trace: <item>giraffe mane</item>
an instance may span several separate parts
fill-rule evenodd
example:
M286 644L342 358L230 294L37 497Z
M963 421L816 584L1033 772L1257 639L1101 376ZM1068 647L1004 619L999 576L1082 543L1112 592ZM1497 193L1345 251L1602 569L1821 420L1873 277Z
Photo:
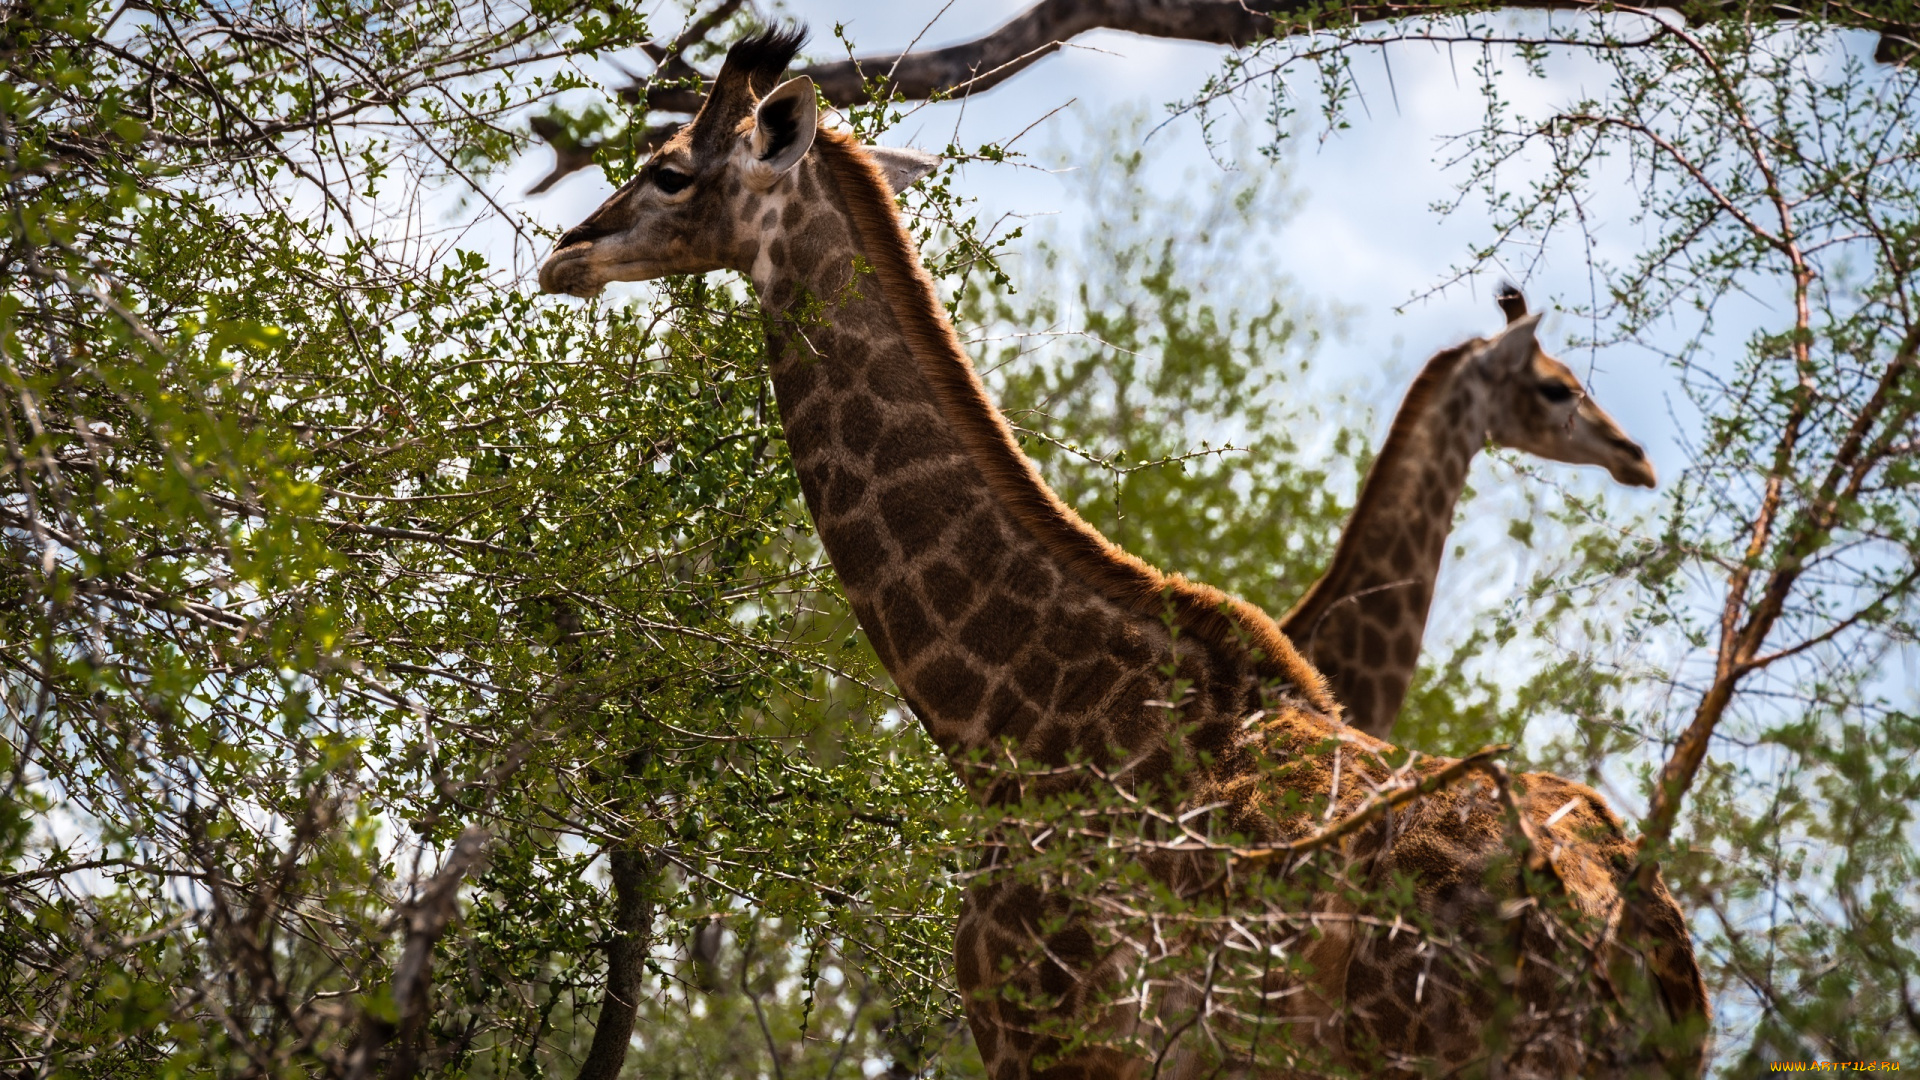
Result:
M1348 516L1349 522L1374 509L1374 504L1398 496L1371 482L1379 462L1401 455L1438 395L1457 372L1462 364L1484 341L1476 339L1437 353L1424 365L1407 392L1394 418L1386 438L1375 457L1355 506ZM1289 633L1311 613L1316 617L1342 597L1320 596L1322 582L1345 579L1351 571L1353 563L1360 559L1359 539L1352 531L1343 531L1327 570L1278 622Z
M862 249L919 367L964 449L1013 518L1055 557L1111 601L1134 613L1157 617L1170 609L1174 625L1209 645L1229 650L1256 649L1262 654L1261 670L1295 686L1313 707L1334 716L1339 709L1319 674L1297 651L1266 611L1216 588L1165 573L1108 540L1057 496L1019 447L1007 422L988 396L947 315L899 217L897 205L877 165L852 135L822 128L815 141L847 205Z

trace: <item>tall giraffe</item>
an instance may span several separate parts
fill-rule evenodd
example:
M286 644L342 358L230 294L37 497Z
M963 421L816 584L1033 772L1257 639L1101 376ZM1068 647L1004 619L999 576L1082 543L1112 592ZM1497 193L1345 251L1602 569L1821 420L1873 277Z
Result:
M1478 340L1444 351L1427 362L1408 391L1366 479L1327 570L1278 621L1282 631L1325 678L1349 725L1381 739L1388 738L1416 669L1435 584L1472 459L1489 441L1563 463L1601 465L1622 485L1654 487L1655 473L1645 454L1593 400L1570 369L1534 345L1524 297L1509 284L1497 296L1513 330L1525 334L1530 347L1497 353Z
M802 37L776 31L734 45L701 111L596 212L564 235L539 270L543 289L591 297L608 282L729 268L749 276L769 317L770 376L804 497L851 606L901 695L991 820L956 930L956 974L979 1050L994 1080L1193 1076L1210 1061L1246 1074L1283 1075L1243 1055L1280 1046L1344 1067L1463 1067L1498 1046L1511 1076L1629 1075L1562 990L1565 975L1661 1000L1683 1030L1703 1029L1706 1004L1682 916L1661 882L1627 905L1633 850L1598 794L1562 779L1425 759L1394 774L1383 742L1345 728L1321 680L1262 611L1205 586L1164 574L1107 542L1048 489L981 387L900 219L894 195L935 165L925 154L863 147L848 134L819 128L815 88L805 77L775 86ZM1179 835L1136 848L1149 883L1129 893L1093 874L1065 880L1099 822L1073 815L1102 801L1131 803ZM1511 823L1595 933L1570 939L1523 903ZM1143 989L1139 964L1195 947L1220 961L1204 986L1189 976ZM1359 822L1337 845L1318 829L1377 802L1372 792L1419 777L1433 790ZM1155 909L1212 904L1231 918L1156 923ZM1270 919L1251 908L1266 886L1307 895ZM1510 939L1511 964L1491 975L1478 958L1483 940ZM1531 346L1531 335L1509 333L1483 347L1498 352ZM1397 889L1392 921L1372 902L1372 889ZM1144 924L1101 913L1144 908ZM1485 979L1508 978L1510 990L1490 994ZM1278 846L1314 835L1312 851Z

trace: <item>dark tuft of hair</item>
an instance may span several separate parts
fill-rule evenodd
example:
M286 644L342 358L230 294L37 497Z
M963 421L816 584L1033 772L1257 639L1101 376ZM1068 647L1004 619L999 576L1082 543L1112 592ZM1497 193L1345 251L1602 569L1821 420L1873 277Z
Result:
M781 75L785 72L809 35L805 26L791 25L783 27L771 27L737 42L729 49L722 68L723 77L730 75L745 77L756 93L763 93L774 86Z
M1505 315L1509 324L1526 315L1528 308L1527 301L1518 287L1511 282L1502 282L1495 292L1496 301Z

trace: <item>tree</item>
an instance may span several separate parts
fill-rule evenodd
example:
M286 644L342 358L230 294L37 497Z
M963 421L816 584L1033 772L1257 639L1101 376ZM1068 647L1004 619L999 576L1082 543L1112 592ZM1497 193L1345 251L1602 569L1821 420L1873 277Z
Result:
M900 746L857 641L808 614L821 574L810 560L762 382L760 321L725 282L678 282L656 305L564 309L537 300L433 223L434 207L464 194L491 216L479 178L519 144L512 120L548 94L582 85L563 60L644 40L646 25L630 8L497 10L435 0L396 8L54 3L5 9L6 294L0 301L6 491L0 498L4 744L0 886L7 894L0 1041L10 1068L59 1075L477 1073L538 1069L596 1014L601 988L662 976L653 947L699 928L782 924L886 956L855 982L886 981L888 1003L941 992L919 913L938 909L945 772ZM592 875L610 861L617 898Z
M1569 220L1601 156L1624 149L1656 232L1643 257L1610 272L1597 307L1612 339L1669 355L1705 423L1659 529L1594 544L1577 591L1631 584L1624 638L1659 636L1677 647L1653 667L1662 695L1625 693L1644 718L1622 732L1670 749L1648 786L1645 845L1685 874L1728 993L1758 1015L1732 1065L1746 1069L1769 1057L1897 1058L1920 1038L1910 979L1920 927L1911 920L1915 836L1904 796L1913 791L1914 688L1892 672L1914 646L1920 540L1916 534L1917 332L1910 307L1916 134L1911 117L1912 71L1876 67L1852 41L1798 26L1646 27L1658 46L1614 55L1615 94L1566 104L1525 132L1502 122L1486 132L1489 164L1528 141L1551 146L1557 195L1539 188L1510 205L1523 231ZM1719 330L1742 294L1766 297L1778 307L1744 343Z

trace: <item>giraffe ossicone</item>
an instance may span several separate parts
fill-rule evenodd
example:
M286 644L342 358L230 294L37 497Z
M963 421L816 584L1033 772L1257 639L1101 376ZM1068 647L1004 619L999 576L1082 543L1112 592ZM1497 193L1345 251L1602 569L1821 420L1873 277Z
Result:
M1658 877L1644 895L1625 890L1635 852L1598 793L1544 773L1510 777L1490 759L1403 761L1385 743L1345 727L1319 676L1259 609L1150 566L1106 541L1048 488L983 390L899 216L894 189L918 169L813 123L812 99L781 80L801 37L776 31L733 46L700 113L596 212L565 235L539 270L546 290L590 296L610 281L730 269L750 276L769 315L770 376L805 501L851 607L907 704L960 774L981 808L981 870L970 877L956 934L955 974L982 1059L994 1080L1212 1075L1291 1076L1322 1068L1402 1074L1466 1067L1496 1051L1507 1076L1638 1075L1697 1068L1707 1005L1681 914Z
M1491 339L1472 341L1432 357L1414 380L1367 475L1327 569L1279 621L1282 630L1325 677L1349 725L1387 740L1416 672L1434 590L1473 457L1489 443L1563 463L1603 467L1619 484L1652 488L1657 479L1646 454L1594 400L1568 366L1547 354L1537 341L1538 315L1528 315L1525 297L1510 284L1496 295L1509 324Z

